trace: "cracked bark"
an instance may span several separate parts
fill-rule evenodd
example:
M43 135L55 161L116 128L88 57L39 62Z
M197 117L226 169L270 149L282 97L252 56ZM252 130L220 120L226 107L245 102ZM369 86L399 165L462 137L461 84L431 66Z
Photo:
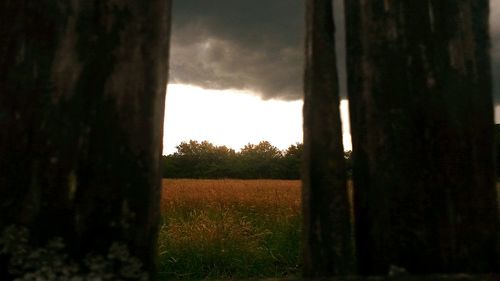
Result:
M339 89L336 65L335 50L334 26L332 10L332 2L328 0L306 0L307 33L305 54L306 58L304 97L304 159L303 180L304 232L304 267L303 272L305 277L321 277L354 274L354 254L349 212L349 206L346 187L346 177L339 106Z
M488 0L448 1L373 1L346 0L347 51L348 81L353 146L357 253L359 271L363 274L386 274L391 264L405 268L411 273L498 272L498 225L494 170L494 140L488 29Z
M0 126L4 132L0 136L0 231L10 224L20 224L29 228L35 244L42 244L51 237L62 236L67 242L73 257L81 257L90 252L105 253L113 241L120 241L127 244L132 253L141 259L149 271L154 272L155 244L159 217L160 171L159 167L162 143L164 100L167 81L170 14L170 1L156 0L145 2L120 0L94 1L43 1L3 1L0 5L0 113ZM0 271L5 270L5 264L0 264Z

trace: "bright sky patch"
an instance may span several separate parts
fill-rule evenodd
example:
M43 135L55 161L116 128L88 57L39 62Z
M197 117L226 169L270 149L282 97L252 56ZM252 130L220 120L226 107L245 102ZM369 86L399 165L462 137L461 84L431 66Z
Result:
M249 92L233 90L209 90L181 84L170 84L167 90L164 136L164 145L163 154L173 153L180 142L192 139L200 141L206 140L217 145L226 145L237 150L249 143L257 143L265 139L280 149L285 149L292 144L302 141L302 101L263 100ZM343 123L345 150L351 150L348 121ZM347 101L342 101L341 106L343 120L348 120Z

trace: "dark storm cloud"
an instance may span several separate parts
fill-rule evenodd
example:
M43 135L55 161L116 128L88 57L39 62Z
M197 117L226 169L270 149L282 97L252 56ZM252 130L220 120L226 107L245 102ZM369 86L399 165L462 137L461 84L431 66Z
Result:
M255 0L251 1L231 0L174 0L171 54L171 82L192 84L213 89L226 89L231 88L252 90L260 93L263 98L291 99L300 99L302 95L302 81L303 11L303 2L295 0Z
M292 100L302 98L303 39L304 31L304 5L303 0L174 0L170 73L170 82L190 84L213 89L246 89L258 92L265 100L270 98ZM500 0L491 0L490 26L492 43L492 60L495 102L500 105ZM341 96L345 97L345 58L343 13L342 0L334 0L335 20L337 28L337 50L339 57L339 72Z

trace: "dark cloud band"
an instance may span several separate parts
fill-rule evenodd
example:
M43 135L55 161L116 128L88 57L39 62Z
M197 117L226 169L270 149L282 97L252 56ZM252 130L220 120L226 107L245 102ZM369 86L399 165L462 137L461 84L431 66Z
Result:
M203 0L183 0L174 2L171 57L171 82L192 84L213 89L226 89L230 88L251 90L257 92L265 99L278 99L293 100L302 98L303 3L301 1L275 0L271 1L265 0L242 1L226 0L209 1Z
M170 79L172 83L191 84L212 89L229 89L250 90L255 92L265 99L275 99L294 100L302 98L302 83L304 15L303 1L278 0L254 0L250 1L228 0L174 0L171 54ZM500 1L491 0L491 28L494 92L495 103L500 104ZM333 0L336 14L337 38L337 51L339 58L339 72L341 96L345 98L345 71L344 58L345 58L343 13L342 0Z

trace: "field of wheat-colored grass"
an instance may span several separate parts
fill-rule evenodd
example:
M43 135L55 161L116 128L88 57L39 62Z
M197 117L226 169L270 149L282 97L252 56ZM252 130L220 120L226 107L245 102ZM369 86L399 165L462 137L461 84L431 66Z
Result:
M164 180L161 209L163 221L159 236L160 267L161 277L165 279L213 279L259 277L279 277L295 275L299 269L301 212L300 191L300 181L272 180Z

